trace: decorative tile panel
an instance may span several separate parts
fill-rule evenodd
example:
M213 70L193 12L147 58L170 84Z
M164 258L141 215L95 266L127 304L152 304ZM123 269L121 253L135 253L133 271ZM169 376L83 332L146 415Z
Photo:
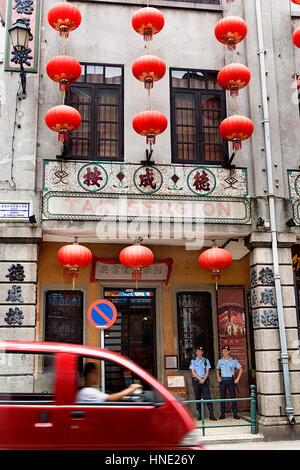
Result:
M183 218L191 222L199 221L219 223L251 224L250 200L248 193L247 170L242 168L229 170L219 167L210 167L186 165L166 165L144 166L139 164L121 163L107 163L51 160L44 162L43 195L43 219L88 220L99 220L105 216L106 220L127 220L128 217L135 220L146 220L161 221L166 217L172 222ZM126 215L119 209L127 199Z

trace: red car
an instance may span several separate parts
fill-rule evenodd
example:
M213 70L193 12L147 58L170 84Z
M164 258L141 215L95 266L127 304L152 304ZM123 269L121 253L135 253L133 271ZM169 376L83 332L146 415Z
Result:
M200 450L200 432L195 429L195 421L183 404L154 378L138 366L124 357L111 351L79 345L35 342L0 341L0 449L137 449L181 449ZM83 385L83 368L88 361L95 364L98 376L98 387L111 395L137 381L142 387L142 393L125 396L118 401L103 401L99 403L76 403L77 392Z

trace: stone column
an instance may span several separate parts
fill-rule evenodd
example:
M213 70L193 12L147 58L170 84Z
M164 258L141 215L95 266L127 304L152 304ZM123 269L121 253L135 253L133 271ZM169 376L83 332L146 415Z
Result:
M40 229L28 228L7 228L0 231L0 340L13 340L34 341L36 338L36 315L37 293L38 253L38 244L41 238L41 234Z
M270 233L264 232L260 233L254 233L249 237L248 246L250 250L251 300L256 362L257 395L258 405L258 422L260 431L266 436L277 438L292 435L297 430L298 426L289 424L288 420L285 414L285 393L282 370L281 357L281 350L276 303L276 295L274 285L271 239ZM297 423L297 414L300 415L300 369L298 327L292 261L291 246L295 241L295 234L278 234L278 248L279 268L281 279L285 329L289 359L290 377L294 415Z

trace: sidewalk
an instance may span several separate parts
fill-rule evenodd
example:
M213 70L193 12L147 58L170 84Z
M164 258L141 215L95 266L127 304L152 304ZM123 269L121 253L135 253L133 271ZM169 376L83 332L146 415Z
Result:
M240 420L237 420L233 418L231 413L223 420L212 421L208 419L205 419L205 426L235 425L232 427L225 427L205 428L205 434L203 437L201 426L203 421L196 421L196 425L199 431L202 441L205 446L208 444L242 443L253 442L260 442L264 439L263 435L259 433L255 434L251 434L250 417L249 413L245 413L239 412ZM249 426L238 426L236 425L249 423Z

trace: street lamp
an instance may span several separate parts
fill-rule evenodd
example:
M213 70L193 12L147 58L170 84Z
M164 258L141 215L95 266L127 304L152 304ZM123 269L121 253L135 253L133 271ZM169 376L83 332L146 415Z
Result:
M23 100L26 96L26 75L23 64L24 60L24 54L27 50L30 37L30 29L27 25L22 19L18 19L15 24L12 25L8 30L11 40L13 48L18 58L18 62L20 65L20 71L22 90L23 91L22 96Z

